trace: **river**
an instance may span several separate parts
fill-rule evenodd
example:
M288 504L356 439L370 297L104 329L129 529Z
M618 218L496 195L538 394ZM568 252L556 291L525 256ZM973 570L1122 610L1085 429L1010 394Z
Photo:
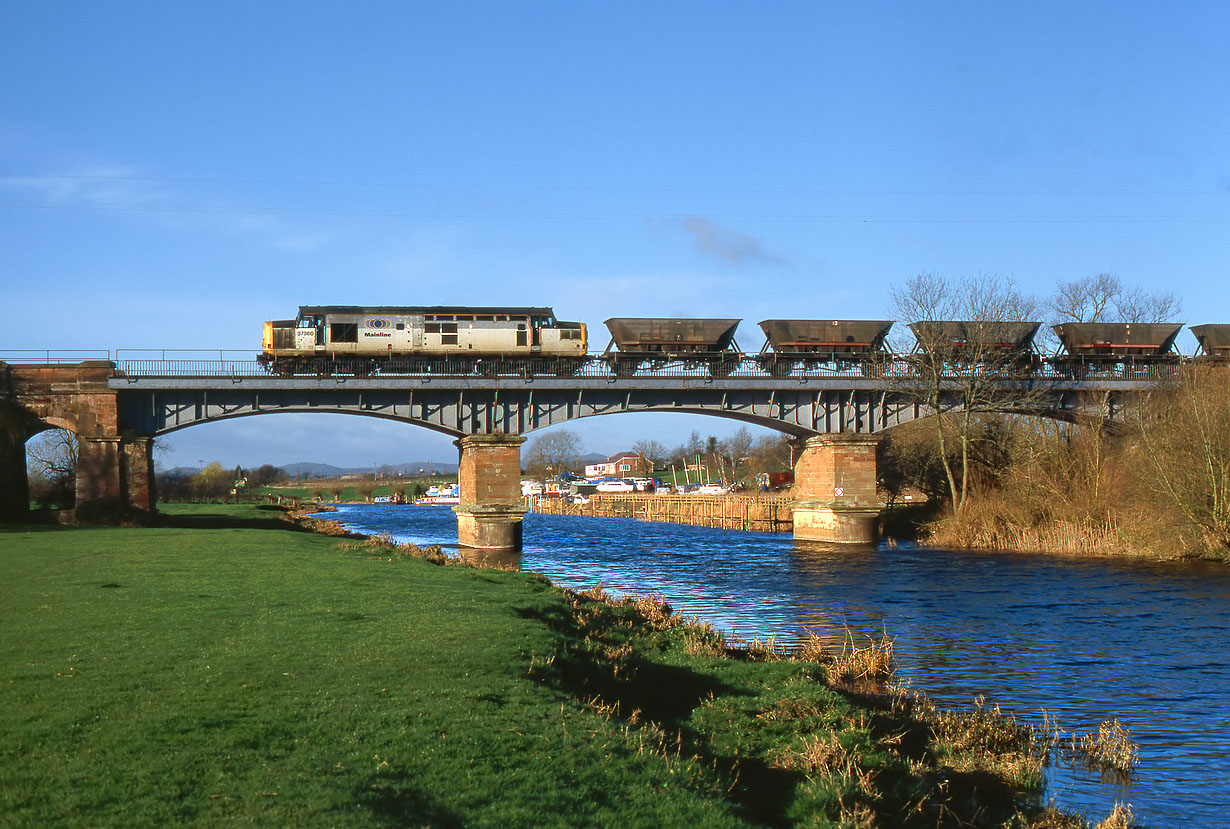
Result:
M661 596L683 614L700 616L731 636L792 643L812 632L841 641L848 634L893 637L900 677L944 705L967 705L980 696L1039 726L1044 708L1066 733L1096 731L1099 722L1118 716L1140 746L1141 763L1127 781L1060 764L1048 769L1047 798L1098 821L1118 802L1130 804L1139 822L1151 827L1225 827L1230 801L1230 570L1223 566L950 551L904 546L854 550L793 541L790 536L612 519L530 514L524 521L524 549L516 563L576 589L602 583L610 593ZM398 540L456 548L456 520L448 506L341 505L332 517L361 533L388 533Z

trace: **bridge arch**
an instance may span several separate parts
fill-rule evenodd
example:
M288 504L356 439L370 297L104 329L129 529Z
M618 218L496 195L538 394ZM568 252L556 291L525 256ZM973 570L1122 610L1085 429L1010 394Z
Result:
M428 421L391 414L341 409L334 410L315 407L288 407L286 408L239 411L213 415L197 420L173 424L156 430L151 436L158 438L195 427L232 421L242 418L249 418L270 415L286 415L299 414L343 416L369 418L425 428L430 431L456 439L463 437L465 433Z
M524 433L528 435L540 430L576 421L587 421L608 416L645 414L666 415L678 414L731 420L785 434L793 438L804 439L815 436L817 432L801 428L772 418L740 412L725 412L702 408L674 407L661 407L632 410L601 411L579 414L565 420L535 426Z

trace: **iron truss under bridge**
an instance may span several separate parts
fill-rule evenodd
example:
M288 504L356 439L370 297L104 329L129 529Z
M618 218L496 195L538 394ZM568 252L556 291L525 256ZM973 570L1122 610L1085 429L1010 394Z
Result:
M803 437L829 433L876 433L933 413L905 391L891 369L869 378L859 372L821 371L778 379L759 372L738 370L718 379L699 371L671 370L623 379L604 371L586 371L571 377L529 376L484 377L453 375L388 376L272 377L253 363L221 360L192 362L119 360L109 386L116 392L122 427L135 435L156 436L201 423L266 413L321 412L367 415L417 424L453 436L499 433L522 434L582 417L629 412L679 412L725 417ZM1076 380L1047 375L999 380L1006 410L1070 420L1092 417L1115 418L1125 398L1154 386L1157 378L1108 377ZM947 405L955 405L959 392L955 381Z

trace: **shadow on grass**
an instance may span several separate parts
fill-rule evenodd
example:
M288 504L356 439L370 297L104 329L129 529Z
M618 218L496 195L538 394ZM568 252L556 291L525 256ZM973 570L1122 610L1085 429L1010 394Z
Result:
M309 528L285 518L286 512L283 508L271 505L259 505L254 510L267 513L269 517L261 516L244 516L221 512L181 513L177 514L159 512L152 517L150 526L180 529L261 529L286 530L309 533L314 531Z
M180 529L271 529L304 532L312 532L311 530L291 522L276 518L247 518L222 514L201 514L188 516L158 516L150 526Z
M160 512L133 517L126 526L138 526L181 529L250 529L283 530L310 533L315 531L285 518L286 510L275 505L259 505L254 509L267 515L240 515L224 512L176 513ZM0 524L0 533L64 532L108 526L116 526L119 522L79 523L53 521L33 511L29 521L15 524Z
M733 805L747 820L768 825L786 825L786 812L802 775L747 756L730 756L715 751L705 735L695 730L688 722L696 708L714 697L749 696L747 691L727 683L712 674L682 666L667 664L635 651L632 629L616 623L621 610L587 602L585 610L521 608L518 615L541 622L560 635L560 648L548 665L533 672L537 680L633 727L642 722L661 731L661 754L671 757L677 750L693 757L699 766L711 768L719 775Z
M924 793L926 798L918 803L918 817L934 821L935 826L954 825L975 827L1009 825L1013 819L1040 806L1040 799L1027 796L1001 773L986 768L958 769L942 762L945 738L926 714L916 712L912 705L894 706L887 694L836 687L837 692L857 707L870 713L867 723L871 735L878 743L891 743L900 756L923 763L928 770L917 777L882 775L879 782L886 793L907 801ZM1016 751L1027 752L1027 747L1017 744ZM1011 753L1006 744L1001 749L1006 755Z
M373 777L355 793L354 799L357 804L369 811L375 823L384 826L426 826L450 829L463 826L463 822L457 814L433 802L420 791L415 789L408 774L386 772Z

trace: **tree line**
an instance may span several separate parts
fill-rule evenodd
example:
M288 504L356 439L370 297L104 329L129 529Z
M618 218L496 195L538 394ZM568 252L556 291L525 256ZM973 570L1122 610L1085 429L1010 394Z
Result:
M699 431L693 430L685 441L671 448L655 438L643 438L632 443L630 451L646 459L655 471L664 472L672 469L682 476L686 470L705 469L730 484L760 472L774 472L792 470L798 452L795 442L786 435L765 435L757 437L744 425L729 436L722 439L713 434L703 438ZM574 431L559 429L538 435L527 444L522 456L523 467L530 476L541 478L553 478L565 473L581 474L586 464L586 451L581 439Z
M1173 322L1182 308L1173 293L1154 294L1128 287L1110 273L1059 284L1051 296L1042 300L1023 294L1011 280L992 276L952 279L923 273L891 292L896 313L905 320L980 320L991 323L976 330L958 358L946 341L917 337L914 375L895 380L897 391L914 397L938 415L890 430L879 447L880 485L891 502L914 490L926 495L937 520L931 526L931 541L962 546L1088 552L1195 554L1230 550L1230 366L1191 362L1172 377L1158 377L1149 391L1117 402L1123 409L1111 422L1109 393L1090 394L1085 407L1091 416L1079 423L1065 423L1028 414L1040 407L1042 389L1030 384L1004 384L1012 355L996 347L996 324L1045 318L1050 322Z

